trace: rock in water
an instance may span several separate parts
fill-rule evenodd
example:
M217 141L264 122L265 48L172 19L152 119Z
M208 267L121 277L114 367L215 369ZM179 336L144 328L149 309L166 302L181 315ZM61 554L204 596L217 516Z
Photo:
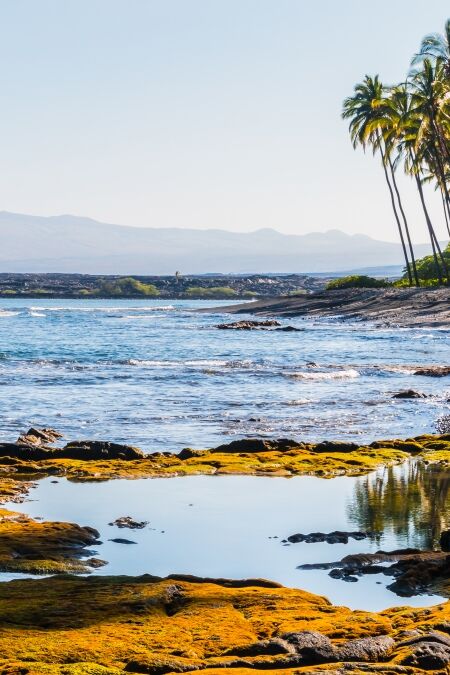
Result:
M138 521L134 520L131 516L124 516L119 518L108 524L111 526L116 526L120 528L139 529L143 529L149 524L148 521Z
M51 444L63 436L62 434L51 428L36 428L32 427L24 434L20 435L17 441L18 444L23 444L35 446L40 446L46 444Z
M222 330L250 330L270 328L277 327L281 327L281 325L278 321L274 320L257 321L255 320L244 320L226 324L220 324L215 327Z
M426 395L420 392L415 391L415 390L410 389L408 390L401 391L393 395L392 398L397 399L422 399L427 397Z

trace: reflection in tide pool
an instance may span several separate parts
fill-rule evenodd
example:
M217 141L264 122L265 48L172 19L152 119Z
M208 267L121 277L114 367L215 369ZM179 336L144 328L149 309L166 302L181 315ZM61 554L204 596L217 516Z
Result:
M383 575L368 576L353 584L333 580L324 570L302 571L295 569L300 564L335 561L351 553L390 550L417 543L427 545L436 538L448 515L448 485L442 475L413 463L356 478L342 477L329 480L306 476L288 479L240 476L203 476L162 479L117 480L97 483L70 482L66 480L42 479L28 502L13 508L45 519L69 521L92 526L99 530L103 543L96 552L110 564L95 572L102 574L153 574L188 573L202 576L240 578L263 577L326 596L334 603L362 609L378 610L404 602L385 587L391 580ZM356 528L378 528L384 531L378 541L350 541L348 545L308 544L282 545L282 539L297 532L352 530ZM124 530L107 524L124 514L150 523L144 530ZM437 595L408 598L407 604L419 607L441 601ZM133 540L138 545L124 545L108 541L117 537ZM440 501L433 507L433 497L438 494Z

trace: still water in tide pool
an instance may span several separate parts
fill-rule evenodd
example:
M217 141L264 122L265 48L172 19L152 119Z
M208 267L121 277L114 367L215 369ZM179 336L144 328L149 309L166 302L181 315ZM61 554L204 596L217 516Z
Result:
M365 477L341 477L328 480L305 476L288 479L240 476L203 476L163 479L116 480L97 483L70 482L64 479L47 478L39 481L35 490L30 491L30 501L11 507L36 517L74 522L95 527L103 543L95 548L95 554L109 563L95 574L151 574L163 576L172 573L184 573L211 577L248 578L263 577L326 596L334 603L362 609L377 610L396 605L426 606L441 601L440 596L399 597L387 588L393 578L380 574L364 576L356 584L332 579L325 570L304 571L296 569L299 564L337 561L352 553L386 551L408 547L430 548L437 545L441 529L448 527L450 477L444 473L412 461L400 466L382 469ZM283 545L282 540L295 533L330 532L334 530L376 530L382 534L375 539L330 545L325 543ZM126 515L150 522L143 530L120 529L107 523ZM128 545L115 543L109 540L120 537L136 542ZM0 575L3 580L18 575Z
M149 451L164 450L177 451L185 446L208 447L241 437L293 437L301 440L348 439L364 442L377 438L414 435L433 430L435 420L449 409L450 378L432 378L413 375L414 366L449 363L449 330L413 328L409 330L377 328L361 322L350 324L337 320L283 319L282 323L302 328L302 332L251 331L220 331L215 324L236 318L228 314L196 313L191 310L225 303L200 301L126 300L9 300L0 300L0 439L12 440L31 425L54 427L64 433L66 439L101 439L136 444ZM431 396L417 400L392 400L393 393L412 387Z

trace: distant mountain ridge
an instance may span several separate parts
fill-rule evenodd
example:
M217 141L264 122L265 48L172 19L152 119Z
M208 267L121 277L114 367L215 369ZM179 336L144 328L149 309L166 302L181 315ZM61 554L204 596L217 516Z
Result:
M172 274L178 269L184 274L223 273L296 273L340 271L359 268L399 265L403 262L400 244L379 241L363 234L349 235L339 230L331 230L325 233L314 232L303 235L287 235L268 228L246 233L238 233L217 229L203 230L176 228L144 228L102 223L89 218L67 215L44 217L11 213L3 211L0 215L0 272L58 272L98 274L125 274L148 275ZM430 253L428 245L416 246L417 257Z

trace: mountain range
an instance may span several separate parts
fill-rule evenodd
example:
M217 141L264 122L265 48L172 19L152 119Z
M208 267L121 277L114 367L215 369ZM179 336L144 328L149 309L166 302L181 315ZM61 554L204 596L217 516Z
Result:
M173 274L178 270L183 274L226 273L315 273L402 265L402 253L400 244L380 241L363 234L349 235L336 229L325 232L300 235L287 235L272 229L261 229L247 233L238 233L217 229L149 228L107 224L87 218L69 215L46 217L0 212L0 272L45 272L134 275L156 275ZM423 244L416 247L416 256L420 257L429 253L429 247Z

